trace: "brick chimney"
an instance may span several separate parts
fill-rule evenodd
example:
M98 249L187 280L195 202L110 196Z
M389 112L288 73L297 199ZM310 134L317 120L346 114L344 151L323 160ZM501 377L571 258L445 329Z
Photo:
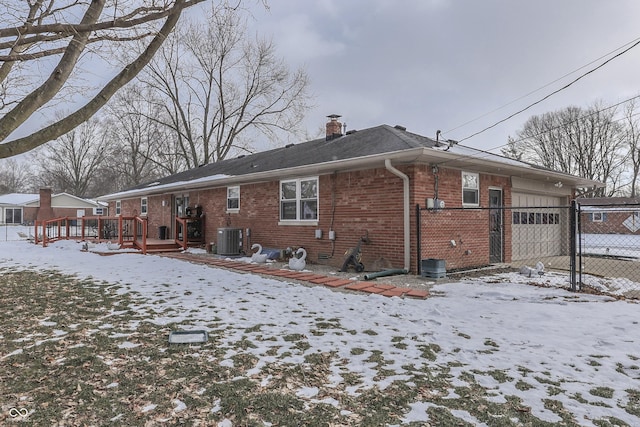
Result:
M326 124L326 140L328 141L342 136L342 123L338 119L342 116L333 114L328 116L329 120Z
M41 188L39 192L39 206L36 219L40 221L54 218L54 214L52 206L52 190L49 188Z

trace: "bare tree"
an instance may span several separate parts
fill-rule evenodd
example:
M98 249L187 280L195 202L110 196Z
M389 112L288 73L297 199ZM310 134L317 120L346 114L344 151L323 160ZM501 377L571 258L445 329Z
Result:
M132 84L123 89L114 97L105 110L108 133L107 137L110 141L110 152L106 163L111 170L116 172L116 188L120 189L133 186L168 173L175 173L179 168L173 170L169 164L164 164L158 151L166 142L169 137L166 128L158 123L158 118L163 112L158 101L154 99L154 92L139 84Z
M626 104L623 121L624 124L625 140L629 148L629 162L631 166L630 189L630 197L636 197L639 195L638 188L638 180L640 173L640 119L636 116L638 116L636 100L635 99Z
M174 28L183 10L205 0L168 0L160 2L153 0L140 0L124 2L101 0L84 1L80 0L40 0L18 1L6 0L0 2L0 9L3 13L3 23L0 29L0 114L0 159L24 153L69 132L92 116L123 86L132 80L148 63ZM98 90L87 102L75 111L40 129L28 131L28 135L9 140L15 132L21 130L28 120L60 100L56 98L66 87L82 56L91 56L106 49L126 46L130 40L148 40L141 53ZM27 81L36 82L23 92L17 89L17 84ZM24 73L30 73L41 78L24 79Z
M614 119L615 108L604 109L597 103L585 110L579 107L570 107L557 111L531 117L517 134L517 139L510 138L509 144L502 151L503 155L543 166L547 168L607 183L607 188L602 190L595 196L607 196L615 194L620 187L626 156L623 126Z
M101 179L98 173L105 162L109 146L104 127L100 121L94 117L51 143L43 147L34 154L41 170L39 176L42 183L51 187L56 191L69 193L79 197L95 196L97 194L88 194L90 187L94 181Z
M231 152L252 151L253 138L263 134L273 141L278 132L295 133L308 107L308 77L302 69L292 72L276 55L275 46L267 40L247 37L246 22L238 8L220 7L213 6L205 24L193 22L180 28L163 47L141 78L165 98L166 113L163 122L173 133L174 149L158 150L167 153L173 152L182 157L187 168L224 159Z
M32 192L34 189L34 178L30 162L23 160L20 161L14 158L4 160L0 164L0 194L11 193Z

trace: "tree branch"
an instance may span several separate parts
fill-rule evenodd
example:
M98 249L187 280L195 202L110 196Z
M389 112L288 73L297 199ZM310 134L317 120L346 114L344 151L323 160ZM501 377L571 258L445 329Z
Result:
M96 113L116 93L118 89L130 82L150 61L175 26L183 10L186 5L193 5L205 0L176 0L163 26L147 47L144 52L122 70L119 74L106 84L100 92L83 107L63 119L29 135L0 145L0 159L24 153L64 134L70 131Z

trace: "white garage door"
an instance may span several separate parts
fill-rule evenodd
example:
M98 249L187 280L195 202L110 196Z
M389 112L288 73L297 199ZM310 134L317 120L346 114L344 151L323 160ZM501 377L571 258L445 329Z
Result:
M534 259L544 257L561 255L563 238L563 223L566 217L565 209L552 207L562 205L560 197L544 196L522 193L512 193L512 260Z

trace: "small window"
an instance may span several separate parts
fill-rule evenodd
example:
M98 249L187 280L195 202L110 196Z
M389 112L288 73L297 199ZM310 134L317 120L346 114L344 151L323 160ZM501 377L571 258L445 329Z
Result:
M316 221L318 218L318 178L306 178L304 179L281 181L280 204L280 220Z
M100 216L103 215L103 208L94 208L94 215ZM78 216L80 216L79 214Z
M463 206L479 206L479 175L475 173L462 172L462 178Z
M148 200L146 197L142 197L144 198L141 198L141 211L140 209L141 215L147 215L148 211Z
M604 220L604 214L601 212L593 212L592 215L592 221L595 222L603 222Z
M512 216L513 220L513 224L520 224L520 213L518 212L513 212Z
M115 203L115 215L117 216L121 215L121 201L119 200L118 199Z
M227 211L239 211L240 195L240 186L227 187Z

